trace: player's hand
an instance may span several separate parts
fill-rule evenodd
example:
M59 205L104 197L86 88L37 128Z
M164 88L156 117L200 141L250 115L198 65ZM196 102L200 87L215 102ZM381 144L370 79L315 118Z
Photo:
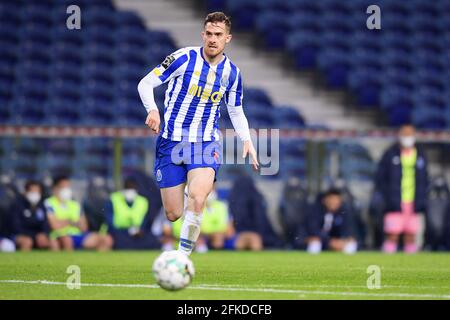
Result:
M148 114L145 123L148 127L152 129L154 133L159 134L160 130L160 115L158 110L151 110Z
M259 164L257 158L256 150L255 149L251 140L248 140L244 142L243 151L243 158L246 158L248 154L250 155L252 162L253 168L256 172L258 170Z

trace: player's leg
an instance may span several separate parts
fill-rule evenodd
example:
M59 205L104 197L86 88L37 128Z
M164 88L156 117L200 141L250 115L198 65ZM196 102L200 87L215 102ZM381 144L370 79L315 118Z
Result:
M215 170L210 167L197 167L188 171L187 178L188 191L187 200L187 206L183 223L181 228L180 237L179 250L187 254L190 254L200 234L200 228L202 217L202 213L206 203L206 200L213 187L215 176Z
M162 201L166 216L169 220L173 222L179 219L183 215L184 209L184 192L186 183L182 183L172 187L161 188L161 193Z

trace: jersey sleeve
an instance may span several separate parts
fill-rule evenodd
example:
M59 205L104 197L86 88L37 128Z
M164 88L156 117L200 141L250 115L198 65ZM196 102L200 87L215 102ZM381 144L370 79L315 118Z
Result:
M227 109L229 115L234 128L236 132L242 141L247 141L251 139L248 121L243 110L242 104L243 96L243 90L241 74L238 69L236 76L229 89L224 96Z
M163 62L155 67L152 71L157 78L163 83L167 82L173 78L182 74L183 67L188 60L188 56L185 49L181 49L169 55L165 58Z
M225 102L227 106L234 107L232 106L237 107L242 106L243 94L243 87L242 83L241 72L237 69L237 74L229 90L226 92L225 97Z
M143 104L147 112L154 110L158 110L154 97L153 89L175 77L181 75L184 69L183 67L189 59L185 49L181 49L166 57L164 61L147 74L138 84L138 91Z

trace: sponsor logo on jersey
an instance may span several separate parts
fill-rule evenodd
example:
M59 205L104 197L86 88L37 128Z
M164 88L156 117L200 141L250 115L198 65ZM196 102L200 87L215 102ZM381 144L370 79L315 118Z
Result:
M162 61L161 66L165 68L166 70L175 60L175 58L172 53L171 55L167 56L163 62Z

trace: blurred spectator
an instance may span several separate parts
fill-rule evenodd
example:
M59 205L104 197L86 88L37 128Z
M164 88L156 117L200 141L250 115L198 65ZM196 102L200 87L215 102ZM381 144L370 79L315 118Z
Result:
M143 171L134 169L134 170L129 169L124 172L124 176L134 180L137 184L138 188L138 194L146 198L149 202L148 217L145 219L150 226L157 215L158 215L162 207L162 203L161 194L153 176L147 174Z
M262 236L266 228L265 222L267 222L265 202L263 196L257 189L251 177L245 175L238 178L235 182L230 192L229 203L230 212L233 218L236 234L233 240L229 245L238 250L262 250L264 246Z
M232 233L232 227L227 205L224 201L219 200L217 197L217 193L214 189L209 195L207 199L206 206L203 213L203 217L201 225L201 234L196 244L195 250L198 252L207 252L209 247L216 249L223 249L224 247L226 238ZM183 218L182 218L174 222L171 222L166 219L163 227L163 237L162 241L164 250L169 250L173 249L175 242L178 241L182 224Z
M23 251L28 251L34 248L41 249L49 249L50 243L48 235L50 230L49 229L47 218L47 212L42 200L42 186L39 182L30 180L25 185L25 193L17 198L11 209L12 213L12 221L15 238L15 242L18 248Z
M323 194L318 196L316 203L312 207L306 219L306 227L308 236L307 241L308 247L307 249L309 253L319 253L323 250L341 251L350 254L355 252L357 248L357 244L352 235L352 219L350 211L345 204L340 190L332 188Z
M299 178L295 177L291 177L286 181L280 203L280 215L282 226L284 231L285 239L289 247L298 248L296 249L303 248L306 240L306 234L304 226L305 218L308 212L308 195Z
M404 251L408 253L413 253L417 251L416 236L420 228L420 221L418 213L425 213L426 207L428 184L427 161L424 153L421 148L415 146L415 128L411 125L407 124L400 127L399 132L399 142L390 147L384 154L378 166L375 187L380 193L384 199L385 206L384 227L385 239L383 245L383 251L389 253L396 253L400 235L403 235Z
M127 178L124 183L124 188L123 190L112 193L106 207L106 212L109 234L113 237L115 249L144 249L159 248L158 240L154 237L150 230L150 225L148 220L149 214L149 201L144 197L138 194L138 186L135 179Z
M88 187L83 205L84 210L88 223L89 231L99 232L101 234L107 234L107 226L105 205L109 198L111 193L109 188L107 187L105 179L102 177L94 177L90 182Z
M445 219L450 201L450 192L444 176L438 176L430 184L426 213L425 245L425 249L436 250L440 250L444 249L445 245L444 243Z
M53 196L45 200L45 204L48 214L48 219L51 230L50 237L50 245L52 250L70 250L83 248L87 249L106 250L110 249L112 244L111 236L100 235L94 232L88 232L88 227L87 220L81 209L81 205L72 199L72 193L71 184L69 178L65 176L61 176L54 179L53 188Z
M450 202L447 208L446 215L444 219L443 236L443 241L444 249L448 251L450 251Z
M0 178L0 252L15 252L15 244L13 240L14 235L13 234L12 217L10 208L16 200L19 194L14 186L11 182L11 180L8 175L1 175Z

